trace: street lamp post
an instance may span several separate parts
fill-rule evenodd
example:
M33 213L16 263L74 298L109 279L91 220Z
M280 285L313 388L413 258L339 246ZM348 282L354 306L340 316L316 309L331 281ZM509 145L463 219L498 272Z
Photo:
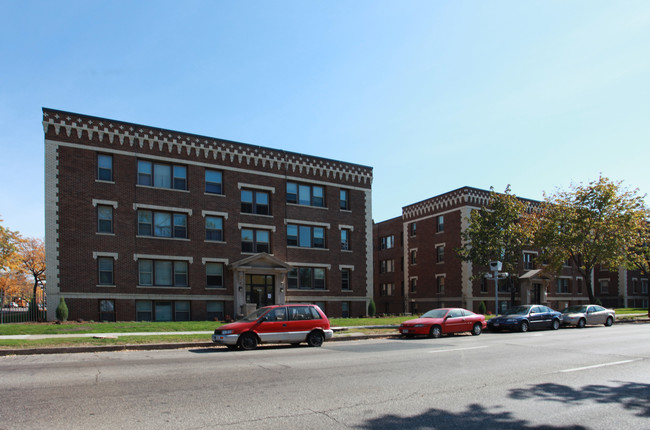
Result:
M492 272L492 274L489 273L485 275L486 278L490 278L494 279L495 283L495 315L499 315L498 300L498 283L499 279L505 279L510 275L506 272L499 273L502 269L502 261L490 261L489 264L490 269Z

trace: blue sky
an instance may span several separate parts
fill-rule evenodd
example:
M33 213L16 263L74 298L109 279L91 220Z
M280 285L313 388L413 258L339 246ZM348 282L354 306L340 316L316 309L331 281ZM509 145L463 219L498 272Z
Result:
M43 152L42 106L373 166L373 217L377 222L401 215L401 207L466 185L503 191L509 183L516 195L533 199L603 175L646 193L650 192L650 1L547 0L511 1L356 0L352 1L18 1L0 0L0 215L5 226L31 237L44 237Z

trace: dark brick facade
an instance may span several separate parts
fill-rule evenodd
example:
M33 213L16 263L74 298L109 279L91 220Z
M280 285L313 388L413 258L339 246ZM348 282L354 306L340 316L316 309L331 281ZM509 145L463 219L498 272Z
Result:
M193 320L207 319L207 302L217 302L222 315L236 316L243 312L247 274L266 274L273 277L272 295L274 302L317 302L331 316L340 316L345 307L352 316L364 315L372 295L371 168L358 165L228 141L48 109L43 109L46 155L46 245L48 269L48 302L64 296L72 319L97 320L103 319L136 320L136 301L151 302L153 320L159 304L160 317L187 318L185 306L189 306L189 318ZM146 259L157 261L187 262L186 287L140 286L138 261ZM138 210L146 210L186 215L187 225L185 238L164 238L143 236L138 233ZM186 190L138 185L138 160L186 168ZM236 263L256 254L242 251L241 229L263 230L270 233L269 258L254 259L248 266L238 267ZM325 228L324 249L287 246L287 223ZM290 289L286 272L295 267L325 268L325 288ZM324 187L324 207L287 203L287 182ZM241 189L260 190L269 196L269 215L242 213ZM224 261L223 288L206 288L206 261ZM216 241L206 240L206 217L215 214L223 218L223 239ZM222 172L222 193L205 193L205 169ZM98 233L98 211L99 206L112 208L112 233ZM113 283L101 286L98 262L101 257L113 259ZM112 156L112 180L98 180L98 154ZM349 250L341 250L341 229L350 230ZM340 209L340 190L348 192L349 208ZM342 272L346 268L350 274L349 289L342 290ZM100 314L100 303L113 304L113 313Z

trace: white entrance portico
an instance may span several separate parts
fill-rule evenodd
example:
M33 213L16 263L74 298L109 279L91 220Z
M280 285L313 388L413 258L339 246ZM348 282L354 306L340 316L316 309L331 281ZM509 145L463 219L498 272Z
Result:
M274 304L284 304L286 299L286 285L287 273L294 267L267 253L259 253L233 263L229 266L233 274L234 296L234 309L238 316L246 315L259 307Z

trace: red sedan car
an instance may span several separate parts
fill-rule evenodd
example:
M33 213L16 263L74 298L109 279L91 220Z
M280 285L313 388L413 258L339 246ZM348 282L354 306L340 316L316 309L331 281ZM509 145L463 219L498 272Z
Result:
M460 308L441 308L428 311L419 318L406 321L400 325L399 331L402 335L407 336L425 335L433 338L437 338L444 334L464 332L471 332L472 335L480 335L482 330L486 328L486 323L484 315L474 313L468 310Z

